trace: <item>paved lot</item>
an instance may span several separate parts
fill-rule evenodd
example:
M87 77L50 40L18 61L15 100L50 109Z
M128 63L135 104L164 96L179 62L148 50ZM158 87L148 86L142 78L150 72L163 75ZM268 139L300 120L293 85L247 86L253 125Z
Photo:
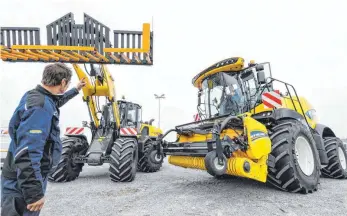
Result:
M257 182L238 178L222 180L216 180L203 171L187 169L176 167L165 162L163 168L160 172L151 174L137 173L136 181L129 183L115 183L110 181L107 174L108 168L107 164L101 167L86 167L78 180L68 183L50 183L48 187L47 202L42 212L42 216L58 216L67 215L71 216L98 215L106 216L125 215L143 216L168 215L274 215L325 215L347 215L347 180L343 181L327 179L322 179L319 191L313 194L303 195L282 192Z

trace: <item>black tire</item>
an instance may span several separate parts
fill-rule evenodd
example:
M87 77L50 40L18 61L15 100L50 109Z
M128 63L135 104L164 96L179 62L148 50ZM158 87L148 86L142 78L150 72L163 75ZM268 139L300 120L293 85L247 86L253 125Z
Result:
M268 171L267 183L281 190L295 193L295 192L307 194L317 190L320 178L320 162L317 150L315 146L315 143L307 128L301 122L293 120L286 120L278 123L278 125L268 129L270 138L272 142L272 150L268 158L273 158L274 165L273 167L269 166ZM298 137L304 138L308 143L313 153L313 158L314 164L313 171L309 176L304 174L299 165L297 156L295 150L295 143Z
M221 178L225 175L227 167L227 159L225 155L223 153L223 166L220 167L216 167L215 161L218 159L216 151L211 151L207 153L204 159L206 169L209 174L217 178Z
M322 176L329 178L338 179L347 179L347 163L346 158L347 160L347 155L346 150L342 142L339 138L335 137L326 137L325 139L324 137L324 142L325 150L327 154L329 162L329 164L321 170L322 172ZM340 156L338 150L340 147L344 156L344 164L345 168L343 168L340 160Z
M144 142L144 150L143 152L139 152L138 171L150 173L159 171L162 166L164 156L162 155L161 155L158 157L156 148L152 140L148 140L145 144Z
M87 142L75 137L66 137L62 138L62 154L59 162L57 166L52 173L49 174L48 179L51 182L67 182L75 180L79 175L84 165L83 163L75 163L73 162L73 158L78 155L83 155L87 152L88 148L88 144Z
M130 138L120 138L115 141L110 156L111 161L110 162L109 172L111 180L115 182L130 182L134 180L136 175L138 158L138 147L136 139Z

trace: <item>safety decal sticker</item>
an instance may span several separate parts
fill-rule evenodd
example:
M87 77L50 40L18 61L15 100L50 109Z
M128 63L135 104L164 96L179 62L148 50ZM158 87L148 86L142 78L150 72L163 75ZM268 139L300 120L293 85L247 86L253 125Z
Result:
M137 135L137 130L136 128L132 128L128 127L129 128L121 128L120 130L120 134L123 135Z
M83 134L84 130L84 128L82 127L67 127L65 131L65 135L78 135Z
M262 101L264 105L265 108L280 108L282 105L282 98L280 94L279 90L273 90L275 91L267 92L263 93L262 96Z

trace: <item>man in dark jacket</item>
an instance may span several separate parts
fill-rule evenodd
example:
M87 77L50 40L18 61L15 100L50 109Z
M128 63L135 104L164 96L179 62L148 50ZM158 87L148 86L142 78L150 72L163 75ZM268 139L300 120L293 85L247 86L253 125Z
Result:
M9 124L9 133L11 141L3 167L1 179L1 215L7 216L24 215L39 215L44 203L44 198L47 182L47 176L55 165L59 162L62 148L60 139L59 116L59 108L71 99L76 96L85 84L84 80L79 81L77 86L66 92L71 80L72 72L68 67L61 63L54 63L45 67L42 78L41 85L25 93L14 112Z

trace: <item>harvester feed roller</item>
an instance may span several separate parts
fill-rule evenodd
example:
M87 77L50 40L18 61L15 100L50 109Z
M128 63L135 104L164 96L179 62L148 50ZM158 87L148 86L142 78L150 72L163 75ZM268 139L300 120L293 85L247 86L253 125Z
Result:
M232 157L227 160L227 165L225 174L236 176L243 177L255 180L262 182L266 182L266 177L262 173L266 172L267 167L266 164L266 157L260 160L256 163L251 160L247 158L237 157ZM168 162L173 165L181 167L194 169L207 170L205 164L205 157L178 156L169 155Z

